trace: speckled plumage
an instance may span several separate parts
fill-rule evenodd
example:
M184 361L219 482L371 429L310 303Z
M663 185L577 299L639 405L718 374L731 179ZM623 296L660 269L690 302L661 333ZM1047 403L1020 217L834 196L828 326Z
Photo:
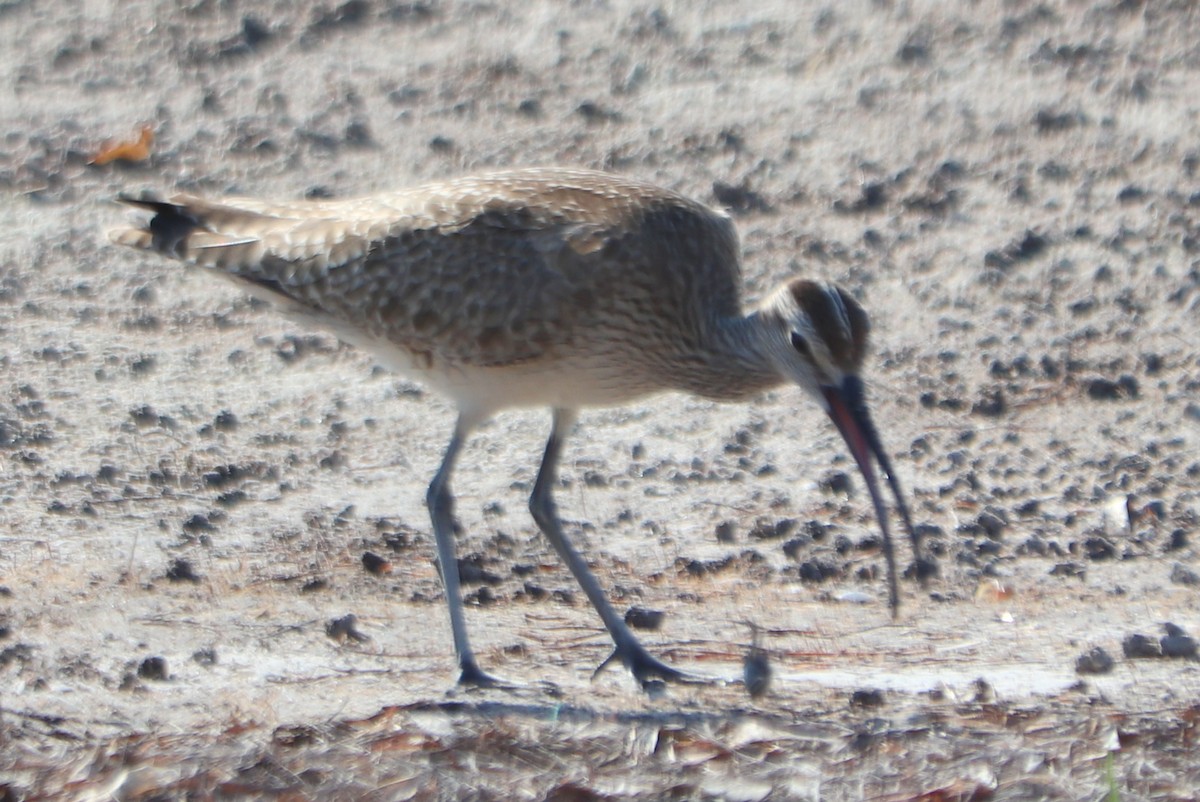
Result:
M678 390L723 400L745 399L789 379L805 389L836 422L867 479L884 534L893 608L898 601L891 541L868 461L874 455L887 477L916 548L906 507L866 411L858 374L866 351L869 325L861 306L846 292L829 284L799 279L786 283L749 314L742 310L740 248L729 217L671 191L622 177L587 170L531 169L458 179L360 199L281 203L244 199L122 197L123 201L155 212L147 225L113 232L114 242L167 255L228 277L302 321L331 327L341 338L371 351L385 364L431 385L453 399L460 413L455 432L428 495L463 682L492 683L476 664L468 642L457 574L449 477L464 441L478 422L505 406L551 406L555 423L530 503L535 520L575 575L616 642L616 656L643 682L684 677L648 654L610 606L594 576L563 534L551 494L561 446L580 406L617 404L659 391Z
M614 404L663 389L680 389L718 397L742 397L781 381L772 369L738 380L712 349L712 333L741 317L739 246L729 217L679 195L644 183L592 171L523 170L455 180L362 199L284 203L230 198L219 203L181 195L168 201L198 225L167 242L147 228L121 231L113 237L119 243L166 252L184 261L221 272L295 315L333 328L343 339L371 350L389 366L425 380L463 404L479 403L482 389L495 386L486 400L488 411L506 406ZM560 377L556 382L534 381L549 374Z

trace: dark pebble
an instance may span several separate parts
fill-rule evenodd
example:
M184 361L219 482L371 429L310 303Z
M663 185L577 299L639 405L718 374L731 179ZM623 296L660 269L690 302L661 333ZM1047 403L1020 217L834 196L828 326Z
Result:
M1180 528L1172 532L1168 541L1164 548L1165 551L1175 551L1185 548L1188 544L1187 534L1184 529Z
M1178 562L1175 562L1172 568L1170 576L1171 581L1177 584L1193 587L1200 585L1200 574Z
M1088 558L1094 561L1100 561L1114 558L1116 555L1116 549L1113 543L1101 536L1093 536L1086 539L1083 544Z
M410 533L406 531L398 531L396 532L385 532L382 536L383 541L391 551L398 553L406 550L414 544L414 539Z
M818 481L818 487L825 492L839 494L843 494L849 497L853 495L853 483L851 477L845 471L831 471L822 476Z
M885 696L883 691L878 689L860 689L854 691L851 695L849 701L850 706L864 708L877 708L883 706L885 702Z
M213 424L213 428L219 431L232 431L237 428L239 422L236 416L233 412L227 410L223 410L216 415Z
M490 587L484 585L471 593L464 596L464 603L467 604L481 606L488 606L497 602L497 597Z
M138 664L137 674L139 678L157 681L164 681L168 679L167 664L165 658L158 656L152 656L144 659Z
M1173 636L1168 635L1161 638L1160 643L1163 656L1171 658L1184 658L1193 659L1197 657L1197 640L1187 635Z
M363 553L361 560L364 568L368 573L377 576L381 576L390 573L391 565L388 560L372 552L368 551Z
M1093 378L1086 383L1088 397L1094 400L1119 400L1123 398L1136 399L1139 395L1139 385L1136 378L1127 374L1115 381L1104 378Z
M1096 646L1081 655L1076 660L1075 669L1078 674L1106 674L1112 671L1115 664L1113 659L1103 648Z
M935 578L940 574L940 569L937 562L933 558L925 557L917 558L905 568L902 575L905 579L916 579L919 583L924 583L930 579Z
M971 414L980 415L986 417L998 417L1003 415L1007 408L1003 392L999 389L994 389L990 391L985 391L984 397L972 405Z
M735 542L735 527L734 522L726 520L716 526L715 533L717 542L727 544Z
M745 686L750 696L755 699L762 697L769 688L772 677L772 669L766 652L759 647L751 647L743 661L743 677Z
M369 637L357 630L357 617L353 614L348 614L339 618L328 621L325 626L325 633L331 638L338 641L353 640L359 642L368 641Z
M523 593L530 598L536 601L540 601L548 596L548 592L541 586L527 580L523 585Z
M167 569L166 573L166 577L169 581L176 582L191 582L196 583L201 581L201 577L196 573L190 561L183 558L176 558Z
M798 523L795 519L787 518L772 522L765 518L759 518L752 529L748 532L749 537L757 539L775 539L787 537L794 529Z
M627 609L624 618L625 623L631 628L649 631L659 631L665 617L664 612L637 606Z
M987 509L978 516L977 522L979 526L989 538L998 539L1008 524L1007 517L1003 511L995 509Z
M215 648L209 647L198 650L192 654L191 660L199 665L206 667L210 667L216 665L218 661L217 654Z
M502 580L500 576L485 569L483 565L484 559L482 555L476 554L458 559L460 582L464 584L477 584L498 585Z
M1157 658L1163 656L1161 644L1153 639L1144 635L1135 633L1128 636L1122 641L1122 649L1125 656L1130 659L1147 658Z
M1057 576L1076 577L1082 579L1086 576L1087 568L1080 564L1075 562L1063 562L1055 565L1050 571L1050 575Z
M185 532L192 533L210 532L216 530L208 516L201 514L195 514L182 524L182 527Z
M1040 510L1040 501L1037 499L1030 499L1021 503L1015 508L1015 512L1022 517L1031 517L1037 515Z
M836 566L829 562L820 560L809 560L800 564L798 568L798 573L801 580L817 583L825 581L826 579L839 576L841 572Z
M798 559L799 555L805 548L811 544L811 539L806 536L802 536L790 539L783 544L782 550L786 557L792 560Z

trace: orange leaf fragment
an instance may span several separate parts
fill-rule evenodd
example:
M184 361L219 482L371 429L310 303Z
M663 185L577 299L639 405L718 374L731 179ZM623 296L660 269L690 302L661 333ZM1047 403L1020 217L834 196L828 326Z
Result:
M137 141L113 142L106 143L88 163L99 166L116 161L139 162L144 161L150 158L154 135L152 128L148 125L142 125L139 130L139 135Z

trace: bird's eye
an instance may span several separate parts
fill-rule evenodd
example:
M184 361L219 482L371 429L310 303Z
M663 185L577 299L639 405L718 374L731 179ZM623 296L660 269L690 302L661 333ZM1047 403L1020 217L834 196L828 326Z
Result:
M807 339L797 332L792 332L790 336L792 345L799 354L806 358L811 359L812 355Z

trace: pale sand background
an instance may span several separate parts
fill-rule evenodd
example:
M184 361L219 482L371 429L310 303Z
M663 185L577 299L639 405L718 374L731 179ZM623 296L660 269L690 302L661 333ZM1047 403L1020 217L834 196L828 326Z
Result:
M0 781L9 798L171 798L282 793L300 798L761 799L963 798L986 789L999 798L1188 798L1199 793L1200 662L1124 659L1120 640L1170 621L1200 636L1197 535L1200 350L1200 14L1190 2L781 3L484 2L5 2L0 6L0 607ZM462 546L500 580L468 620L484 665L502 676L557 682L562 695L447 694L455 669L422 498L453 422L449 408L323 334L300 330L217 281L109 246L103 234L126 214L108 202L122 189L343 197L501 165L584 164L653 180L715 204L738 202L751 300L794 272L832 278L859 294L876 322L869 378L873 408L919 521L940 528L942 578L925 591L906 581L899 621L888 618L876 550L835 551L835 537L868 542L877 533L866 498L829 495L816 482L851 465L832 427L793 389L733 408L673 395L635 408L587 411L565 457L560 507L616 602L668 613L650 647L680 666L736 677L751 618L766 628L778 678L772 695L752 705L741 688L678 688L648 700L620 670L589 678L608 650L599 622L536 532L524 506L549 419L542 411L506 414L472 440L457 476ZM149 164L89 167L103 140L129 137L144 122L158 133ZM1117 658L1113 672L1076 683L1075 658L1095 645ZM325 622L352 612L370 641L345 645L326 636ZM1129 495L1162 511L1126 529L1112 511ZM1137 398L1093 399L1091 381L1135 379ZM840 580L802 582L797 565L818 559L843 571ZM823 541L781 550L811 520L832 525ZM786 539L754 539L755 522L799 521ZM391 557L394 572L379 579L361 568L365 550ZM882 707L850 707L852 691L884 688ZM135 676L143 659L165 658L167 681ZM175 560L188 560L199 582L168 580ZM204 477L230 464L241 469L223 484ZM716 542L721 523L733 522L734 544ZM714 561L701 577L686 569L689 560Z

